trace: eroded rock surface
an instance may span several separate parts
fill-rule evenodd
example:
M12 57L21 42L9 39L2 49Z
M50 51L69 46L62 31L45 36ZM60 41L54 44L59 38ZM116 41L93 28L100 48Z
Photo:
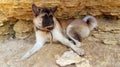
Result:
M90 61L86 59L84 58L83 57L82 61L76 64L76 67L92 67L89 62Z
M120 1L118 0L103 0L105 1L97 0L90 0L92 1L84 0L0 0L0 13L3 13L7 18L10 17L16 18L19 19L23 19L28 20L32 19L33 15L32 17L31 5L34 3L38 5L40 7L50 7L57 6L59 7L57 13L56 12L57 17L62 18L78 17L81 15L86 15L90 14L96 16L105 14L103 15L109 15L116 16L120 18L120 9L119 4L120 6Z
M30 36L31 33L30 32L32 31L32 27L33 27L31 24L31 22L23 21L24 20L19 20L14 26L13 28L16 33L15 34L16 38L23 39L24 39Z
M69 51L63 52L65 53L61 56L57 58L56 63L60 65L61 66L65 66L73 64L76 64L76 67L90 67L89 60L86 59L81 57L75 53L71 50Z

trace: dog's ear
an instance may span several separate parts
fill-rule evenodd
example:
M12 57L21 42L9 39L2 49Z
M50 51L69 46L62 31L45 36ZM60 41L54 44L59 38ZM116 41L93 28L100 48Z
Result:
M54 14L55 12L56 11L58 7L56 5L55 7L51 8L51 10Z
M34 4L32 4L32 10L35 16L38 16L40 11L40 9Z

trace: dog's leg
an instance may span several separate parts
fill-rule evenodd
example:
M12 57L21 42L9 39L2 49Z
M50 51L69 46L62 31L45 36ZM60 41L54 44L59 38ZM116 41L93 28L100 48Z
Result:
M67 46L68 47L72 48L72 50L76 52L78 54L82 56L84 55L84 50L79 48L66 38L59 29L55 29L51 32L53 33L53 38L54 38L59 41L63 44Z
M68 37L74 41L77 47L80 47L81 45L81 38L79 34L76 33L78 32L76 32L72 30L71 31L71 26L69 25L66 30L66 33Z
M41 47L45 44L47 36L43 36L41 32L37 31L36 32L36 42L32 49L27 52L22 58L22 60L26 59L32 55L36 52L41 48L43 48Z

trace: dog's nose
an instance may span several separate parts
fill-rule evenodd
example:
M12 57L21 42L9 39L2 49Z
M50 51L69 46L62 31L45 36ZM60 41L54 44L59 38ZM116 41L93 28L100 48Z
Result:
M49 17L53 17L54 16L50 14Z

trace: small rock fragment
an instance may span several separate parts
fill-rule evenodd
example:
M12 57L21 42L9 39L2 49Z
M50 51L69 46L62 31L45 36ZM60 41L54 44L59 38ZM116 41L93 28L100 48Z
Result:
M19 20L14 26L13 28L16 34L16 36L15 34L16 38L20 39L24 39L28 37L30 34L30 32L32 29L28 23L27 25L27 21Z
M71 50L72 51L68 51L64 52L64 54L56 60L56 63L60 65L60 66L64 66L69 65L75 63L79 63L80 62L82 58Z
M104 41L103 39L103 43L107 45L116 45L117 43L117 41L105 39Z
M91 66L89 62L89 60L88 60L84 58L83 58L81 62L76 64L76 67L91 67Z

